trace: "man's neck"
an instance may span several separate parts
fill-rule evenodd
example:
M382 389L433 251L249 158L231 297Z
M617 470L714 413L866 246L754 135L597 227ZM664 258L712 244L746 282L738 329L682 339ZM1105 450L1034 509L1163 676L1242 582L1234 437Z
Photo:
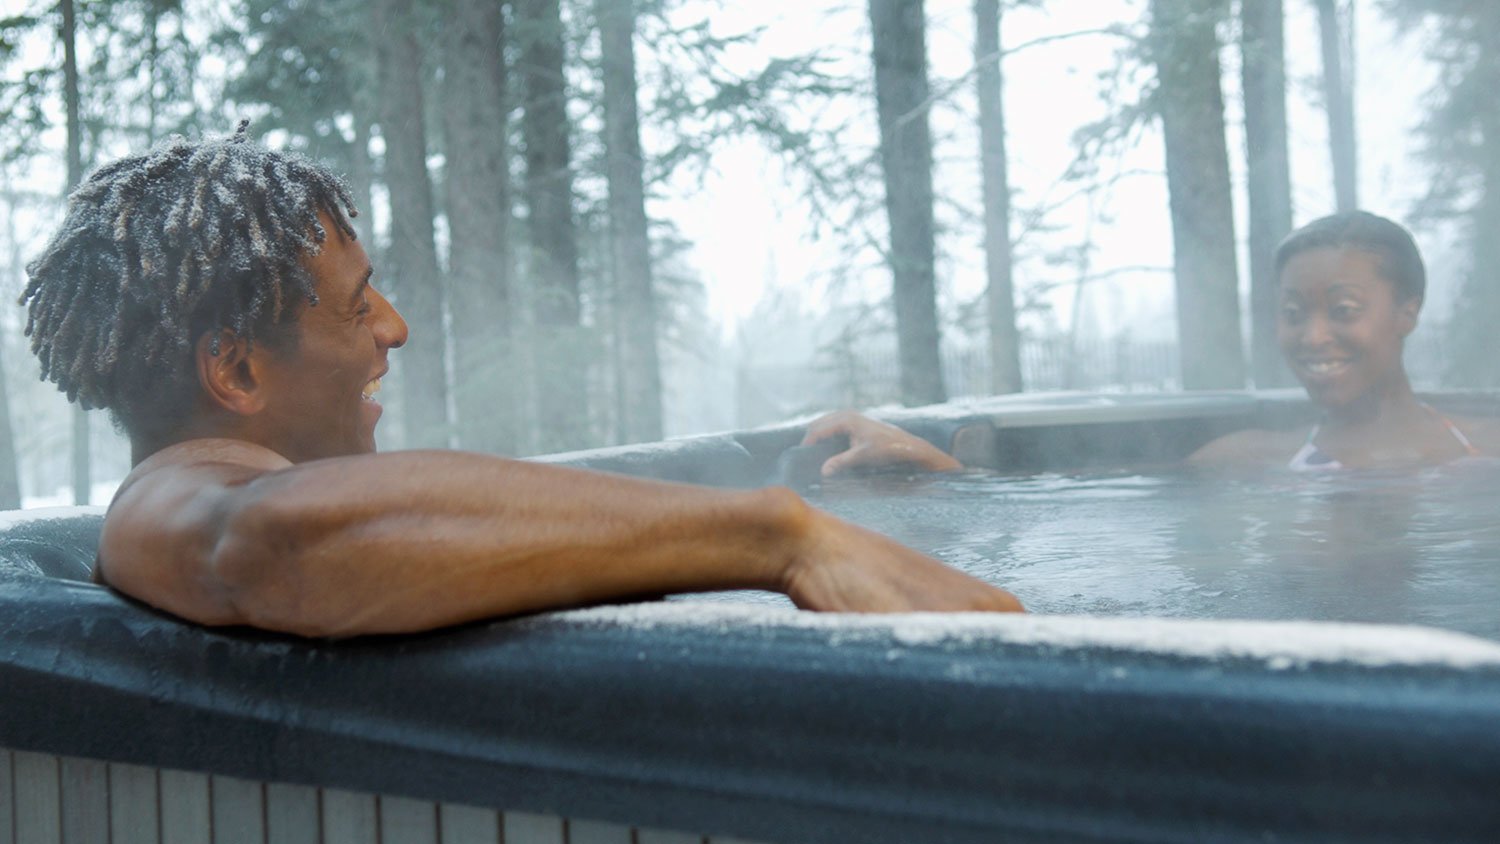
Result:
M241 429L211 422L198 417L171 431L154 434L131 435L131 458L132 466L136 466L153 455L169 447L196 440L215 439L231 439L255 442L254 438Z

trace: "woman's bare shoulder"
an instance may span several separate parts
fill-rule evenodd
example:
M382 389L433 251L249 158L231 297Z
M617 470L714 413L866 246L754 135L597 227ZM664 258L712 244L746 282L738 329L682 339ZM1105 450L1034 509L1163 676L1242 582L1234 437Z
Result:
M1306 439L1306 432L1294 430L1246 429L1221 436L1200 448L1186 459L1190 465L1208 468L1221 467L1260 467L1288 461Z
M1488 417L1453 417L1449 420L1470 442L1481 454L1491 457L1500 457L1500 418Z

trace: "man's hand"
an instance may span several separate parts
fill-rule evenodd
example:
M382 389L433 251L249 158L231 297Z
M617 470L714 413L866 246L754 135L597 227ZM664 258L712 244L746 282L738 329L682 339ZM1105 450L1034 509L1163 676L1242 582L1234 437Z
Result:
M809 509L809 523L802 553L794 556L787 570L783 591L802 609L843 612L982 611L991 612L1025 612L1020 602L1012 594L958 571L875 532L844 522L824 512Z
M823 476L828 477L853 470L886 467L906 467L922 471L941 472L960 470L963 466L956 459L927 442L892 425L872 419L857 412L848 410L824 415L810 424L801 445L809 445L834 436L845 435L849 437L850 448L826 460L821 469Z

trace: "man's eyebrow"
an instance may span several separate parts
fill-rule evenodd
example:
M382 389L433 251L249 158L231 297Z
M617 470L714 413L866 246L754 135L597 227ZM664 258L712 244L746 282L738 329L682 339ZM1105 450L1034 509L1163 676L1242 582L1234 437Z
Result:
M351 302L356 301L361 297L369 286L373 273L373 266L367 266L362 277L358 283L350 298Z

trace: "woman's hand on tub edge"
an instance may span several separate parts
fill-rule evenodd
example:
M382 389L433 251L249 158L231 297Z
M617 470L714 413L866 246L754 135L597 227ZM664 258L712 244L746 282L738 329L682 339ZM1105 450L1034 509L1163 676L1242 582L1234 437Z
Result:
M962 464L951 456L924 440L893 425L876 420L852 410L843 410L824 415L811 423L801 445L811 445L828 438L843 435L849 438L849 448L825 461L821 470L823 476L828 477L855 470L888 467L908 467L922 471L943 472L963 469Z
M809 523L801 554L794 556L786 571L782 590L799 608L835 612L912 612L935 611L1025 612L1016 596L885 537L809 507Z

